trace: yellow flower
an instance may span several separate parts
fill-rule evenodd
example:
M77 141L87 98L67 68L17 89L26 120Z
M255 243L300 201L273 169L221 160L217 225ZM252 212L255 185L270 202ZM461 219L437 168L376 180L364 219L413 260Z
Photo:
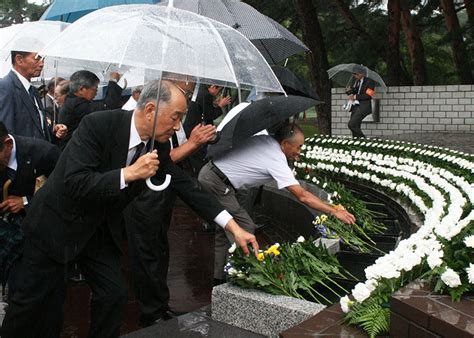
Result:
M280 253L279 249L278 251L279 245L274 244L276 245L273 245L264 252L267 254L272 254L276 256L278 256Z
M328 220L328 216L324 214L322 214L320 220L321 218L321 223L323 223L327 221Z
M264 254L262 253L258 253L258 257L256 258L260 261L263 261L264 259Z

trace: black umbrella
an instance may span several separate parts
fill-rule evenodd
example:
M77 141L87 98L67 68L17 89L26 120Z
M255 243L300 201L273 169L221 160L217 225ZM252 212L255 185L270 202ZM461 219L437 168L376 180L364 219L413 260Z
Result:
M221 22L234 28L240 32L252 42L270 64L275 64L285 59L294 54L309 50L299 39L284 27L272 19L264 15L251 6L238 0L173 0L174 7L190 11ZM167 5L169 1L162 1L158 5Z
M251 103L243 109L224 126L219 135L219 140L208 148L208 156L213 157L221 153L228 151L242 143L244 140L265 129L273 129L285 120L294 115L322 102L305 97L288 95L290 96L271 96Z
M293 95L304 96L317 100L321 100L320 99L316 92L306 80L300 77L295 74L290 70L288 68L277 65L270 66L271 67L278 79L287 94Z

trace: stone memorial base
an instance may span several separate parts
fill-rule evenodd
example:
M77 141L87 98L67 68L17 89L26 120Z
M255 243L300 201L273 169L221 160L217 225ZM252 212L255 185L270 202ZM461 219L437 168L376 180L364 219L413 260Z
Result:
M257 333L272 337L276 337L283 331L298 324L321 311L327 306L286 296L278 296L251 289L245 289L226 283L213 288L212 295L211 311L213 320L219 321L251 331Z
M213 288L211 310L213 320L220 321L237 327L268 336L276 337L283 331L298 324L322 311L327 306L286 296L282 296L272 295L264 292L251 289L244 289L227 283ZM315 245L323 245L333 254L339 251L339 241L334 239L318 239Z

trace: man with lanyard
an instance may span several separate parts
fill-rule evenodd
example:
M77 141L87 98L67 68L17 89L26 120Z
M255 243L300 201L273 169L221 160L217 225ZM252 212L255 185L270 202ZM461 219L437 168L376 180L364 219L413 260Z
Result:
M351 109L351 114L348 126L352 133L352 137L365 137L364 133L361 130L361 124L363 119L368 115L372 113L372 107L371 102L372 98L375 93L375 86L374 81L364 75L367 73L366 67L357 64L353 69L353 76L355 80L354 86L349 89L346 93L349 95L348 99L353 102Z

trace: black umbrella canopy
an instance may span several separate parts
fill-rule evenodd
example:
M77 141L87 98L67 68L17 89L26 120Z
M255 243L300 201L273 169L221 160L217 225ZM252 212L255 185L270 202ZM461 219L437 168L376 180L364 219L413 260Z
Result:
M226 124L220 132L219 140L208 148L208 154L211 158L228 151L242 143L248 138L265 129L272 129L288 118L322 102L305 97L288 95L290 96L271 96L251 103L243 109L233 118Z
M285 90L287 94L293 95L304 96L317 100L321 100L320 99L315 90L311 86L309 82L302 78L298 76L290 70L288 68L277 65L270 66L271 67L282 86Z
M297 53L309 51L309 49L293 34L277 22L261 13L251 6L238 0L173 0L174 7L190 11L221 22L236 29L251 41L270 64L275 64L286 59L290 56ZM158 5L168 5L168 1L160 1Z

